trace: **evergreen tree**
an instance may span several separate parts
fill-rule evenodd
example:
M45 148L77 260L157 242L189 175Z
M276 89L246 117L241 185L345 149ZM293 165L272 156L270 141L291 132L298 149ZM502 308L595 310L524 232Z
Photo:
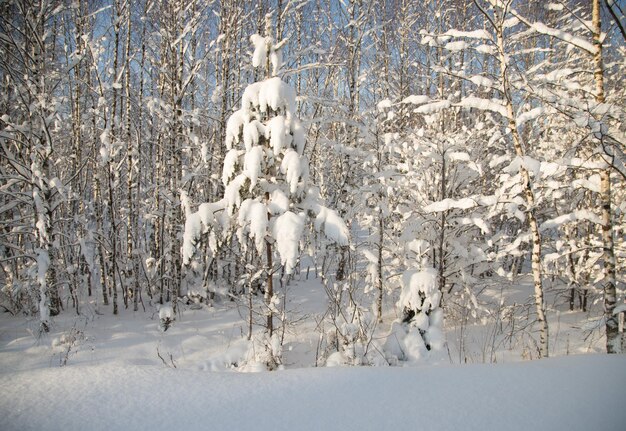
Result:
M292 87L280 78L282 49L285 41L276 42L272 36L271 15L266 16L266 36L252 35L250 40L254 47L252 65L264 71L265 79L251 84L244 90L240 109L233 113L227 121L225 144L227 148L222 175L225 190L223 199L215 204L202 206L199 212L188 214L184 233L183 258L185 264L190 263L201 233L209 231L220 225L214 215L220 212L227 215L226 223L233 228L227 231L235 234L233 239L244 253L251 244L263 264L265 283L264 296L267 334L271 340L274 333L274 319L280 299L274 288L274 275L281 266L285 274L292 274L300 257L300 244L305 231L305 223L308 219L329 239L341 246L348 245L349 233L345 224L335 211L325 206L316 187L309 182L309 164L304 152L306 141L305 132L296 114L295 92ZM263 360L269 368L274 368L280 361L275 342L270 340L264 347L273 351Z

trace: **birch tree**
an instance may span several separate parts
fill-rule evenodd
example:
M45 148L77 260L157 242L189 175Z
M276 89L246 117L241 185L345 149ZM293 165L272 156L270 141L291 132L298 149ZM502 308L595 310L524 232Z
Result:
M618 322L618 317L615 310L617 300L616 293L616 263L613 236L611 172L611 168L608 166L600 171L600 199L602 210L603 269L604 275L603 285L604 293L604 315L606 323L606 345L607 353L622 353L622 338L619 333ZM605 104L603 63L602 56L602 31L600 13L600 0L592 0L592 18L594 78L595 84L595 99L598 104ZM611 151L604 157L610 165ZM601 134L597 137L602 141L603 137Z
M47 332L51 324L50 317L59 313L62 306L59 295L56 275L58 250L55 241L55 227L54 198L59 188L63 185L59 179L53 176L52 166L55 162L56 132L58 125L58 102L55 98L54 89L61 78L55 56L55 35L53 31L60 4L53 1L34 1L24 0L3 3L0 21L1 46L0 72L6 89L3 111L0 115L2 162L3 233L10 241L3 241L3 246L7 252L7 258L19 272L13 273L11 282L15 287L17 282L30 291L33 281L38 287L37 293L25 293L32 296L30 301L38 311L41 331ZM9 214L22 222L24 229L15 229L11 224L7 224ZM25 274L18 270L23 266L30 267L30 275L27 280L20 280Z

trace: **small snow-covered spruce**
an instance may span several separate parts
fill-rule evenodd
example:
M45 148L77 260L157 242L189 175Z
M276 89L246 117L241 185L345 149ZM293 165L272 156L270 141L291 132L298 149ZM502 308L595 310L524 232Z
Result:
M337 350L330 354L326 360L326 366L331 367L349 365L362 365L366 363L367 359L365 353L364 345L360 341L361 336L358 325L351 323L344 323L339 329L339 331L329 331L327 338L334 343Z
M159 311L159 329L164 332L171 326L175 319L172 305L169 303L160 306Z
M278 76L282 67L280 51L285 41L276 43L271 35L271 16L266 18L266 36L253 35L250 39L254 47L253 67L266 67L266 79L250 84L243 93L241 108L232 114L227 123L225 144L227 148L222 177L225 188L224 198L213 206L214 214L221 211L226 213L236 233L235 237L244 251L250 239L258 256L265 256L264 262L267 279L265 289L265 312L267 319L268 347L273 333L273 297L274 251L278 252L279 261L286 275L293 273L300 255L300 247L307 219L311 219L315 228L333 242L341 246L348 246L349 232L345 223L334 210L326 207L317 187L309 183L309 162L304 152L306 143L304 130L296 114L295 91ZM202 233L214 231L218 217L205 217L200 212L187 214L183 245L183 263L188 266L193 256Z
M438 288L437 269L427 266L426 262L421 262L421 269L406 270L402 277L402 289L400 298L397 304L402 311L402 317L394 322L384 347L385 352L388 362L392 365L404 360L409 363L427 359L433 353L442 351L444 343L443 328L443 313L440 307L441 293Z

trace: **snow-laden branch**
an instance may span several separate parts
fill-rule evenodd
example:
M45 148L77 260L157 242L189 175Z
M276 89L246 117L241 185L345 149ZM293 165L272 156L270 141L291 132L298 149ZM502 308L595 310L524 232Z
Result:
M435 202L424 207L424 211L428 213L436 212L440 212L447 211L451 209L469 209L477 206L477 202L473 199L469 198L464 198L456 200L451 198L447 198L441 201Z
M511 10L511 13L531 30L541 34L554 37L586 51L590 54L594 54L595 49L592 43L582 38L559 29L552 28L541 22L531 22L514 10Z
M542 231L558 227L564 224L583 220L591 222L603 227L604 224L600 217L588 210L576 210L572 212L549 220L548 220L541 224L540 229Z

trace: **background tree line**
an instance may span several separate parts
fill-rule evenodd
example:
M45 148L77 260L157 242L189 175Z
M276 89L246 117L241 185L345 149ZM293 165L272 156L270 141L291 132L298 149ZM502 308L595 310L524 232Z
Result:
M228 121L248 84L264 78L252 65L250 35L270 33L277 42L285 39L281 77L296 90L298 116L303 122L311 178L330 207L336 208L352 229L351 247L334 247L314 235L304 246L336 307L335 320L344 308L372 310L378 322L402 290L402 271L434 267L445 315L457 322L493 313L493 305L479 300L484 288L515 283L519 275L532 274L534 290L529 308L540 329L538 356L549 355L547 312L557 306L586 309L601 300L609 352L621 351L618 298L624 287L625 234L624 18L622 2L578 1L530 2L504 1L412 0L125 1L8 0L0 4L0 278L2 306L11 312L39 315L43 331L60 311L82 313L85 306L117 314L122 306L136 311L157 303L171 303L175 313L178 299L208 303L216 297L238 297L257 283L264 258L252 249L244 253L218 232L204 236L191 263L182 262L185 214L204 202L217 202L224 194L223 172ZM290 275L277 272L276 279L287 283ZM367 328L361 324L358 337L367 337ZM271 14L273 24L266 30L266 15Z

